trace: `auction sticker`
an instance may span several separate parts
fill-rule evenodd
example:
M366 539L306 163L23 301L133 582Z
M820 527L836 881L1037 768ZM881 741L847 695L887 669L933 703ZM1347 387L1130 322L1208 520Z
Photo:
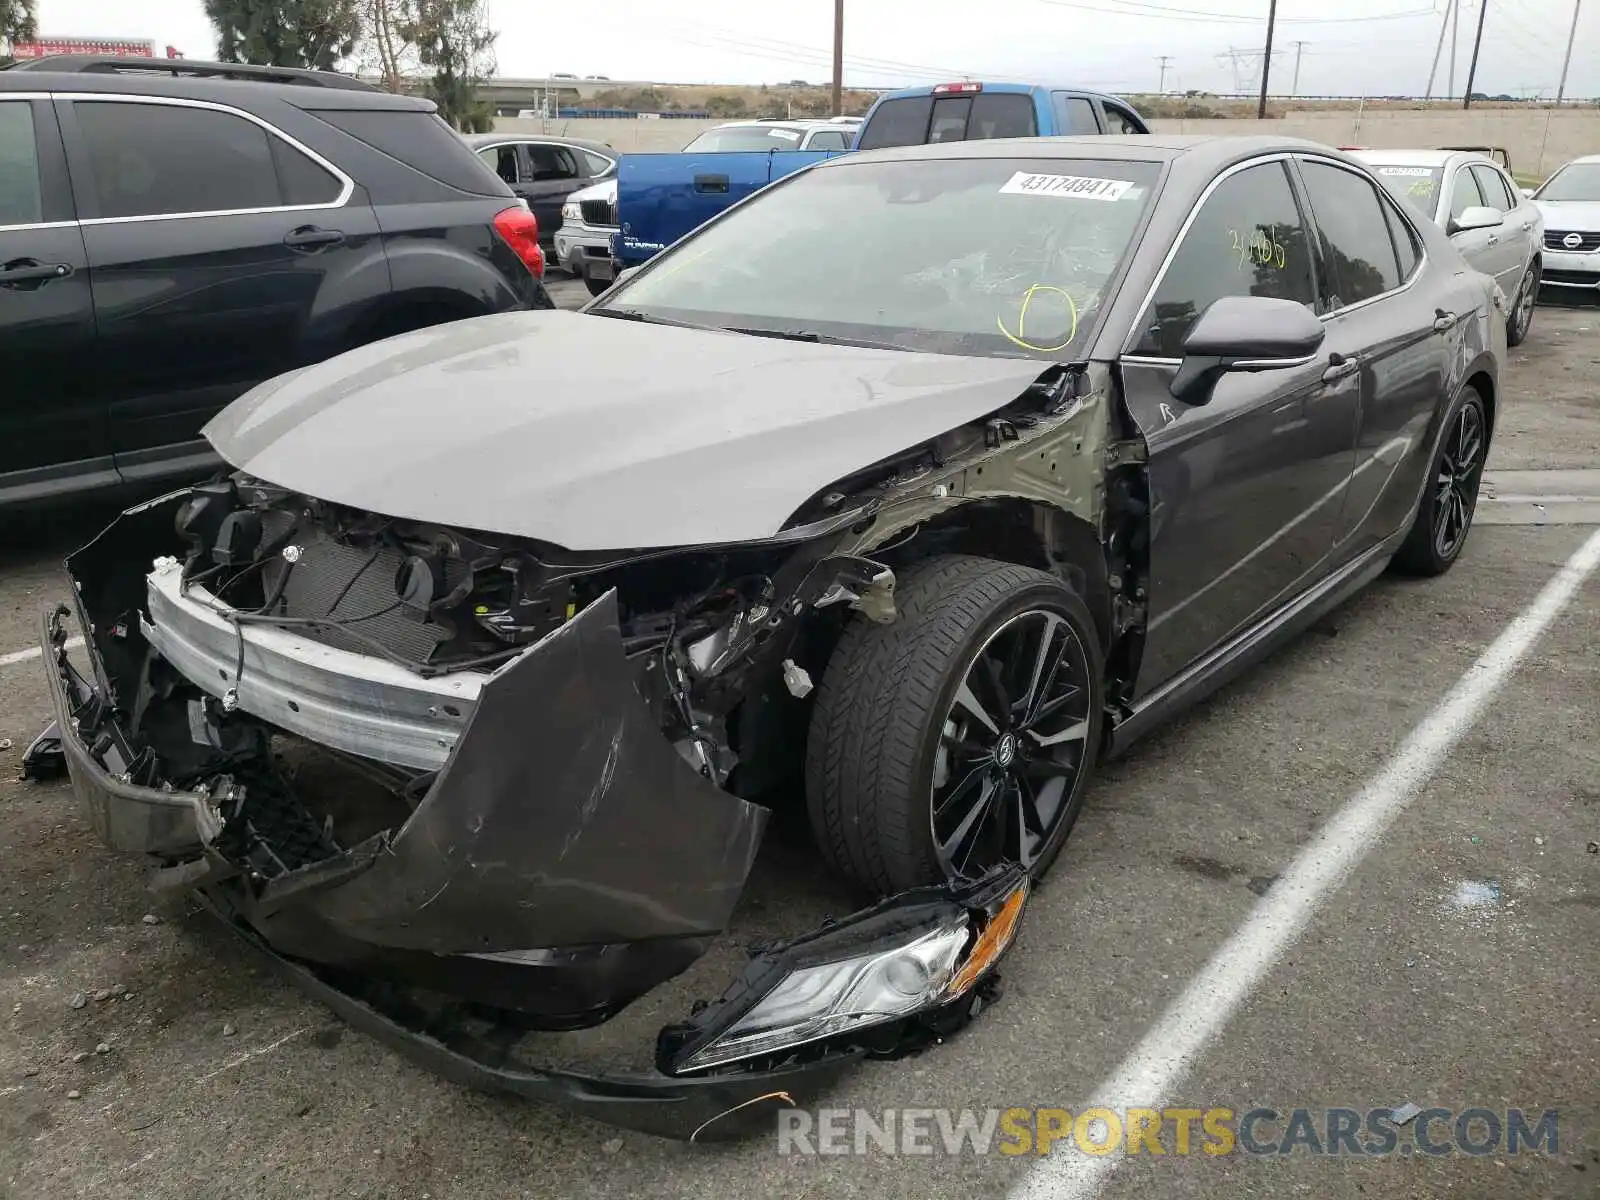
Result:
M1136 185L1131 181L1021 172L1017 172L998 190L1003 194L1045 195L1104 201L1116 201Z
M1435 169L1426 167L1394 166L1378 166L1376 170L1377 174L1384 176L1415 177L1430 177Z

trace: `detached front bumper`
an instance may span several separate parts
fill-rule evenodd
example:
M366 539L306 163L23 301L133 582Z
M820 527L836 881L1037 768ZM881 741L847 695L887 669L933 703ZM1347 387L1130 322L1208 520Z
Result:
M513 1051L524 1034L595 1026L691 965L727 926L759 846L768 811L716 788L665 739L622 647L614 595L607 594L470 690L407 674L389 693L370 658L348 672L335 651L274 627L230 624L226 608L182 594L169 567L128 577L127 544L162 518L147 505L69 560L79 605L46 614L42 642L63 757L76 796L109 846L149 857L154 886L193 888L224 923L292 982L412 1058L462 1083L544 1099L614 1124L681 1139L736 1136L778 1104L797 1103L865 1054L895 1057L962 1026L994 992L994 964L1009 945L1027 888L1021 869L903 895L757 954L721 998L658 1036L654 1073L619 1075L547 1070L521 1062ZM436 768L417 761L426 790L404 818L357 841L331 842L290 795L276 793L241 764L239 730L263 726L353 755L367 736L386 748L445 742ZM766 1012L766 1003L802 972L837 978L832 1006L788 1027ZM175 727L224 764L195 783L151 755ZM84 629L88 675L75 668L67 650L69 615Z

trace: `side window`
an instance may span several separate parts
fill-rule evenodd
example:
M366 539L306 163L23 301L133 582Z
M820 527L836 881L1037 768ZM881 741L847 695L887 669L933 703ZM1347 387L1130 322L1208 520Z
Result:
M1113 135L1126 134L1142 134L1144 131L1128 111L1109 103L1102 103L1106 121L1106 132Z
M591 177L605 175L613 166L612 161L601 155L579 149L578 153L586 169L586 173Z
M231 211L282 206L282 200L269 137L263 128L239 116L213 110L172 105L78 100L73 105L88 153L100 217L131 217Z
M0 226L34 224L43 220L42 187L31 107L28 101L0 101Z
M823 130L812 133L808 148L814 150L840 150L847 149L849 145L849 138L845 132L837 130Z
M1382 201L1371 182L1351 171L1318 162L1303 162L1301 166L1317 226L1321 234L1329 278L1327 282L1331 307L1336 310L1374 297L1400 286L1399 262Z
M1012 93L985 93L977 96L973 101L966 135L969 140L1004 138L1032 137L1038 134L1032 95Z
M1508 212L1517 205L1505 185L1503 177L1497 169L1484 165L1474 165L1471 170L1486 204L1502 212Z
M1196 319L1219 297L1251 295L1294 300L1314 309L1316 295L1309 242L1283 162L1271 162L1249 167L1223 179L1201 206L1168 267L1141 325L1144 331L1133 353L1168 358L1181 357L1183 340Z
M543 182L576 179L581 177L577 164L570 151L565 147L546 144L531 144L526 147L530 160L533 182Z
M271 152L280 182L283 204L293 206L327 204L337 200L343 188L342 182L323 167L280 138L269 136Z
M1399 259L1399 274L1402 282L1409 279L1420 261L1421 249L1415 233L1405 221L1394 204L1386 201L1382 204Z
M480 158L503 182L513 185L519 182L518 148L512 144L507 146L489 147L478 152Z
M1100 131L1093 105L1087 98L1074 96L1060 91L1052 93L1054 109L1059 135L1097 135Z
M1452 219L1459 218L1468 207L1482 206L1486 203L1471 171L1467 169L1460 169L1456 173L1451 195L1451 204L1450 215Z

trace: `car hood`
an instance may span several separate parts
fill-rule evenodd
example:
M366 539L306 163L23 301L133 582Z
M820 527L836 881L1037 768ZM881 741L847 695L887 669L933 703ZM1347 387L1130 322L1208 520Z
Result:
M818 344L657 325L558 310L490 315L388 339L263 383L209 422L203 433L225 461L254 477L309 496L385 515L522 536L577 550L644 548L757 540L777 534L797 509L831 482L999 408L1022 394L1046 366L1038 361L954 356Z
M617 189L617 179L613 177L598 183L594 184L574 192L567 197L568 202L578 202L598 200L602 200L614 203L616 199Z
M1553 201L1539 200L1534 202L1543 216L1547 229L1559 231L1600 232L1600 202L1590 201Z

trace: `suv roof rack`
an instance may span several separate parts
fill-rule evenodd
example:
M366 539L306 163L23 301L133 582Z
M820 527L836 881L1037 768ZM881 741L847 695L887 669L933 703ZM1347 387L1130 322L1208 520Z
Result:
M212 78L366 91L381 91L373 85L354 77L333 72L296 68L182 59L164 59L85 55L57 55L17 61L5 69L15 71L34 70L64 73L146 75Z

